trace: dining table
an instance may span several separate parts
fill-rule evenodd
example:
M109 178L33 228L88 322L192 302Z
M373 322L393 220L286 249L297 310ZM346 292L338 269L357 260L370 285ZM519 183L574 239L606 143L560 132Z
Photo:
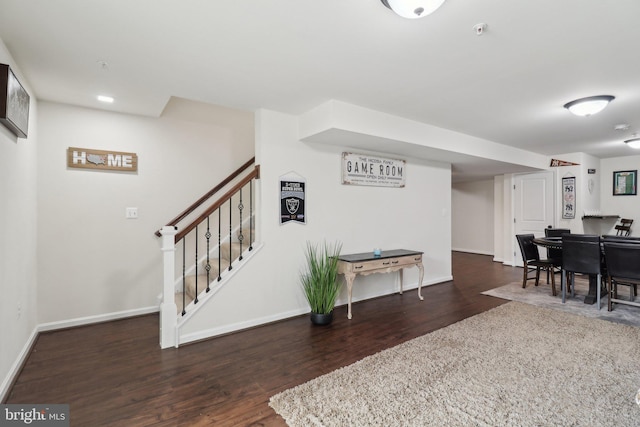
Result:
M533 239L533 243L538 246L543 247L549 249L555 249L562 250L562 236L555 236L553 237L538 237ZM597 275L589 275L589 289L588 293L585 297L584 302L586 304L594 304L597 300Z

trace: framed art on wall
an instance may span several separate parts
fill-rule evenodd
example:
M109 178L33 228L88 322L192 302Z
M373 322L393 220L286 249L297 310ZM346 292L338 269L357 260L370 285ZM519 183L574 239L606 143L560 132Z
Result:
M5 64L0 64L0 122L18 137L26 138L28 130L29 110L30 97L9 66Z
M562 177L562 195L563 193L562 202L563 209L562 218L565 219L575 219L576 197L576 177Z
M626 171L613 171L613 195L637 195L637 170L628 170Z

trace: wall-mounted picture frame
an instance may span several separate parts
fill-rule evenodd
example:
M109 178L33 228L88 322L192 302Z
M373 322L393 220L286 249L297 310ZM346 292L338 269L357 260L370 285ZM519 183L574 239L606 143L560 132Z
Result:
M624 195L637 195L637 170L629 170L625 171L613 171L613 196Z
M0 64L0 122L15 135L22 138L26 138L28 133L30 96L18 80L8 64Z
M575 219L576 201L576 177L562 177L562 204L563 208L562 219Z

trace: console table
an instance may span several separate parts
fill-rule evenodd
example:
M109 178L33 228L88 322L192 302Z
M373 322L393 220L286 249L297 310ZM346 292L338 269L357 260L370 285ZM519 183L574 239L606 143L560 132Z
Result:
M345 255L338 256L338 274L344 274L346 280L348 292L348 319L352 318L351 306L352 298L352 288L354 279L356 275L367 275L377 273L388 273L398 271L400 272L400 294L402 294L403 270L405 268L415 266L419 269L419 278L418 295L420 300L424 300L421 294L421 289L424 273L424 268L422 262L422 256L423 252L401 249L382 251L380 255L375 255L371 252Z

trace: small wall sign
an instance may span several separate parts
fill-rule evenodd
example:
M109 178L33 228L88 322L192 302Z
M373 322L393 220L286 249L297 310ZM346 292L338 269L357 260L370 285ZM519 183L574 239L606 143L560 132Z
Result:
M361 154L342 152L342 184L360 185L369 186L400 187L405 187L406 165L406 160L401 160L384 158Z
M137 172L138 161L137 154L125 152L99 150L71 147L69 147L67 151L67 166L70 168L76 168L100 170Z
M306 180L298 174L290 173L280 177L279 181L280 185L280 225L291 222L303 224L306 224L306 208L305 204L306 184Z
M576 201L576 177L563 177L562 180L562 195L563 193L562 204L563 207L562 216L563 219L575 219Z
M550 163L550 167L554 167L569 166L580 165L577 163L555 159L551 159Z

